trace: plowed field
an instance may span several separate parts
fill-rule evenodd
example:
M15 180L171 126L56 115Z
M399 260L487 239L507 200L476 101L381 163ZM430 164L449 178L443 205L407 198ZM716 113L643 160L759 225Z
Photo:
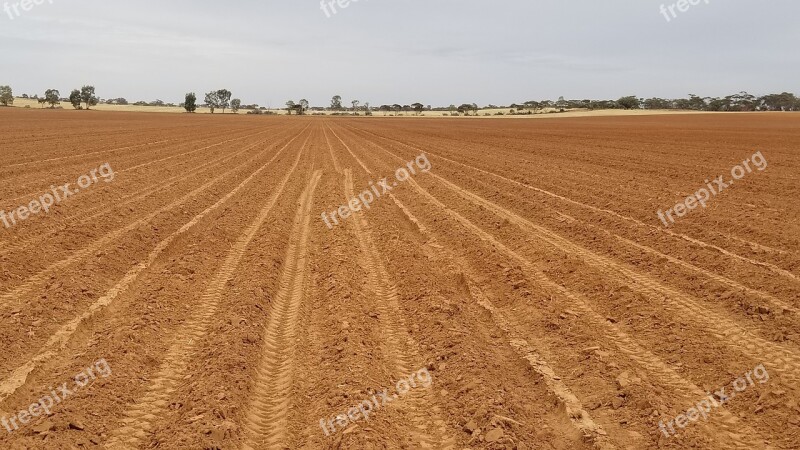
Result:
M0 110L0 205L9 223L0 228L0 449L366 449L799 448L800 439L800 116L787 114L659 116L524 120L484 120L212 116ZM657 216L760 151L766 165L750 172L667 226ZM74 192L39 213L7 215L71 182ZM87 187L74 183L104 165L112 170Z

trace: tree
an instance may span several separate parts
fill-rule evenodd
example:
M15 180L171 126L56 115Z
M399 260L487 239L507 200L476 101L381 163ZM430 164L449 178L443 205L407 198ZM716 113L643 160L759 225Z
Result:
M6 106L13 105L14 100L12 88L7 85L3 86L0 86L0 104Z
M659 98L654 98L646 99L643 103L644 108L652 110L657 109L671 109L671 102L667 100Z
M95 86L85 85L81 89L80 94L80 98L83 103L86 103L86 110L90 109L90 107L95 105L98 103L98 99L95 95Z
M239 108L240 110L241 104L241 100L239 99L233 99L231 102L231 108L234 114L238 113Z
M739 111L754 111L756 104L756 97L744 91L737 94L730 96L732 100L732 108Z
M381 105L379 108L379 110L384 112L384 116L386 116L386 114L389 110L390 112L392 108L390 105Z
M411 106L415 112L417 116L421 113L424 108L424 105L420 103L413 103Z
M81 91L77 89L74 89L71 93L69 97L69 100L72 105L75 109L81 109L81 104L82 100L81 97Z
M334 95L336 96L332 97L331 104L331 110L335 111L339 111L342 110L342 97L339 95Z
M222 109L224 115L225 110L230 106L230 102L232 93L226 89L222 89L217 91L218 105Z
M535 114L537 110L541 107L540 103L536 101L528 101L523 104L525 108L532 109L534 114Z
M218 95L218 91L211 91L205 95L205 103L209 108L212 114L214 113L215 109L219 108L220 104Z
M309 104L308 100L304 99L301 99L298 105L300 109L300 114L305 114L305 113L309 108Z
M297 106L294 101L291 100L286 102L287 109L288 115L291 115L292 111L296 110Z
M48 89L45 91L44 98L45 102L50 104L52 109L58 104L60 104L60 92L55 89ZM41 98L40 101L41 103Z
M798 106L798 99L794 94L786 92L779 94L770 94L757 99L761 109L766 109L772 111L789 111L796 110Z
M365 102L364 109L365 107L365 115L370 116L372 116L372 109L370 108L370 104L369 102Z
M617 102L621 107L627 110L634 109L640 109L640 102L637 96L627 96L619 99Z
M183 106L185 110L189 113L193 113L197 110L196 100L196 96L195 92L185 93L185 101Z

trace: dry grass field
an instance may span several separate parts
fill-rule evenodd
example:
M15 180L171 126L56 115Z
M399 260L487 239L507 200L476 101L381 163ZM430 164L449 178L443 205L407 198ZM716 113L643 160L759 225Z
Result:
M793 114L718 114L485 121L183 115L1 109L0 208L5 214L0 230L0 449L382 449L799 448L800 444L800 116ZM658 216L749 159L746 175L665 226Z

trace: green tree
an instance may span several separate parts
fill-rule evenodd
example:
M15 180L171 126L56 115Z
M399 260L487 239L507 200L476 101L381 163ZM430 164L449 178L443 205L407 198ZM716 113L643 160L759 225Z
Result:
M191 114L195 112L197 108L196 101L197 100L195 92L185 93L184 109Z
M219 100L217 91L213 91L205 94L205 103L209 108L212 114L214 113L215 109L219 108Z
M795 110L798 105L798 99L793 93L784 92L780 94L769 94L758 99L759 104L762 106L762 109L767 109L771 111L788 111Z
M525 108L532 109L534 113L535 114L538 109L539 109L541 105L539 102L535 101L527 101L523 104Z
M231 102L231 108L234 114L238 113L239 108L240 110L241 104L241 100L239 99L233 99Z
M77 89L74 89L71 93L69 98L70 102L75 109L81 109L81 101L82 103L81 95L81 91Z
M636 96L627 96L619 99L617 102L621 107L627 110L634 109L640 109L640 99Z
M3 86L0 86L0 104L6 106L13 105L14 100L12 88L7 85Z
M421 113L424 108L424 105L420 103L416 102L418 103L413 103L411 106L415 112L417 116Z
M304 99L301 99L298 105L300 110L300 114L305 114L305 113L309 108L309 104L308 100Z
M95 95L95 86L86 85L81 88L80 95L82 102L86 104L86 110L90 109L91 106L95 106L98 102L98 98Z
M226 89L222 89L217 91L218 105L222 109L224 115L225 110L230 106L230 102L232 93Z
M294 101L291 100L286 102L288 116L292 114L292 111L295 111L297 107L297 106Z
M335 111L339 111L342 110L342 97L339 95L334 95L336 96L332 97L331 104L331 110Z
M49 89L45 91L44 98L45 102L50 104L52 109L58 104L60 104L60 94L59 90L53 89Z
M646 100L643 103L644 108L649 110L666 109L671 109L671 102L667 100L659 98L654 97Z

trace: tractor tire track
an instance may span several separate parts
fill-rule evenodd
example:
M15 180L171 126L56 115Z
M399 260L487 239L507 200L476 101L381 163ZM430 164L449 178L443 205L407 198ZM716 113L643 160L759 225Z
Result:
M298 314L307 293L306 284L307 280L308 244L313 196L322 174L320 169L313 174L300 198L290 237L284 265L280 278L278 292L271 306L269 319L264 328L263 349L252 389L252 399L243 420L245 439L240 448L250 450L262 449L277 450L288 448L287 415L292 403L291 393L293 384L295 351L299 321Z
M124 294L137 278L154 263L159 256L178 238L190 230L211 213L219 209L246 186L256 175L270 165L297 137L288 143L268 162L214 204L203 211L186 223L179 229L157 244L147 257L132 268L113 286L89 306L87 310L62 326L49 338L44 346L25 364L15 369L10 376L0 382L0 403L10 396L25 384L29 375L35 368L59 354L66 346L69 341L81 325L112 304L120 295Z
M222 180L227 179L229 174L233 173L257 159L257 155L212 179L198 188L150 214L120 229L113 231L98 239L84 248L75 252L67 258L52 264L43 270L27 279L22 283L0 295L0 307L6 306L21 302L20 297L31 292L36 286L46 281L49 275L67 267L87 257L101 248L117 239L121 236L151 221L158 215L173 209Z
M92 221L108 212L109 208L104 205L98 205L87 210L60 219L63 223L51 225L42 230L38 230L36 235L14 242L0 242L0 256L30 247L32 244L62 232L73 226L79 226ZM262 141L232 154L213 159L186 172L180 173L152 186L139 190L115 202L114 207L119 208L146 198L154 193L164 190L182 180L188 179L206 169L215 165L222 166L227 162L266 142Z
M594 310L588 300L579 294L575 294L550 279L528 260L517 253L443 203L418 184L412 177L408 182L418 194L428 199L442 211L478 236L482 240L521 266L526 277L534 285L568 301L571 308L576 309L591 321L591 325L600 332L625 355L642 367L647 373L658 377L662 385L669 387L689 404L707 395L702 389L682 377L669 367L664 362ZM713 423L726 432L725 436L731 447L744 449L763 446L763 443L755 440L756 433L740 423L734 416L723 409Z
M549 389L561 402L564 406L567 417L574 427L579 430L585 439L593 443L594 447L601 450L612 450L616 448L608 439L608 433L593 419L580 400L566 385L551 366L536 352L535 347L522 337L522 333L518 332L520 328L510 316L503 311L495 307L478 286L465 264L461 263L453 253L439 244L435 236L411 212L394 194L388 193L395 204L428 240L426 244L426 249L431 252L436 253L439 259L450 261L460 269L464 276L470 295L478 304L489 312L497 326L509 336L509 344L521 358L525 359L533 370L543 378Z
M794 350L772 343L756 335L738 324L726 314L712 310L701 305L697 299L662 284L651 277L639 273L610 258L597 254L521 217L514 213L469 191L460 187L436 174L430 173L437 180L464 199L489 210L511 222L532 235L538 240L547 243L559 251L577 256L585 262L607 276L629 285L634 290L663 302L664 309L677 317L683 317L694 322L699 329L706 329L714 336L727 345L734 346L748 356L759 361L769 357L769 365L788 381L800 382L800 356ZM383 147L372 143L396 158L402 161L400 157Z
M383 334L386 338L385 352L388 360L393 361L395 374L398 379L407 375L413 371L412 362L416 358L415 350L418 346L406 329L398 299L398 288L386 270L376 246L368 223L363 211L355 214L353 225L367 272L368 288L376 297L376 306L379 311ZM403 406L407 405L413 426L411 437L420 448L454 449L456 441L449 433L447 425L441 418L442 413L429 391L414 390L404 397ZM345 192L348 198L354 198L352 171L345 168ZM424 412L430 410L430 417Z
M426 149L426 153L450 162L502 180L520 187L599 213L610 215L627 222L666 234L672 237L680 239L707 249L712 249L729 257L757 266L767 269L786 278L796 281L800 281L796 275L771 263L763 262L734 253L716 245L708 243L684 234L678 233L668 229L643 222L635 218L610 210L583 203L555 193L521 182L503 176L490 171L473 166L454 160L433 152ZM384 140L388 140L417 151L414 147L395 139L379 135L362 129L357 130Z
M211 281L195 307L192 315L176 334L177 339L172 345L165 356L159 370L142 398L135 404L129 407L122 422L122 426L114 430L106 446L111 449L136 448L147 438L148 432L163 414L167 411L170 397L185 378L185 373L195 349L195 344L207 331L213 319L226 285L233 275L250 243L268 217L286 185L295 171L303 154L303 149L298 154L292 167L288 172L267 203L238 239ZM268 162L239 185L243 187L268 166ZM310 135L302 146L304 150Z

